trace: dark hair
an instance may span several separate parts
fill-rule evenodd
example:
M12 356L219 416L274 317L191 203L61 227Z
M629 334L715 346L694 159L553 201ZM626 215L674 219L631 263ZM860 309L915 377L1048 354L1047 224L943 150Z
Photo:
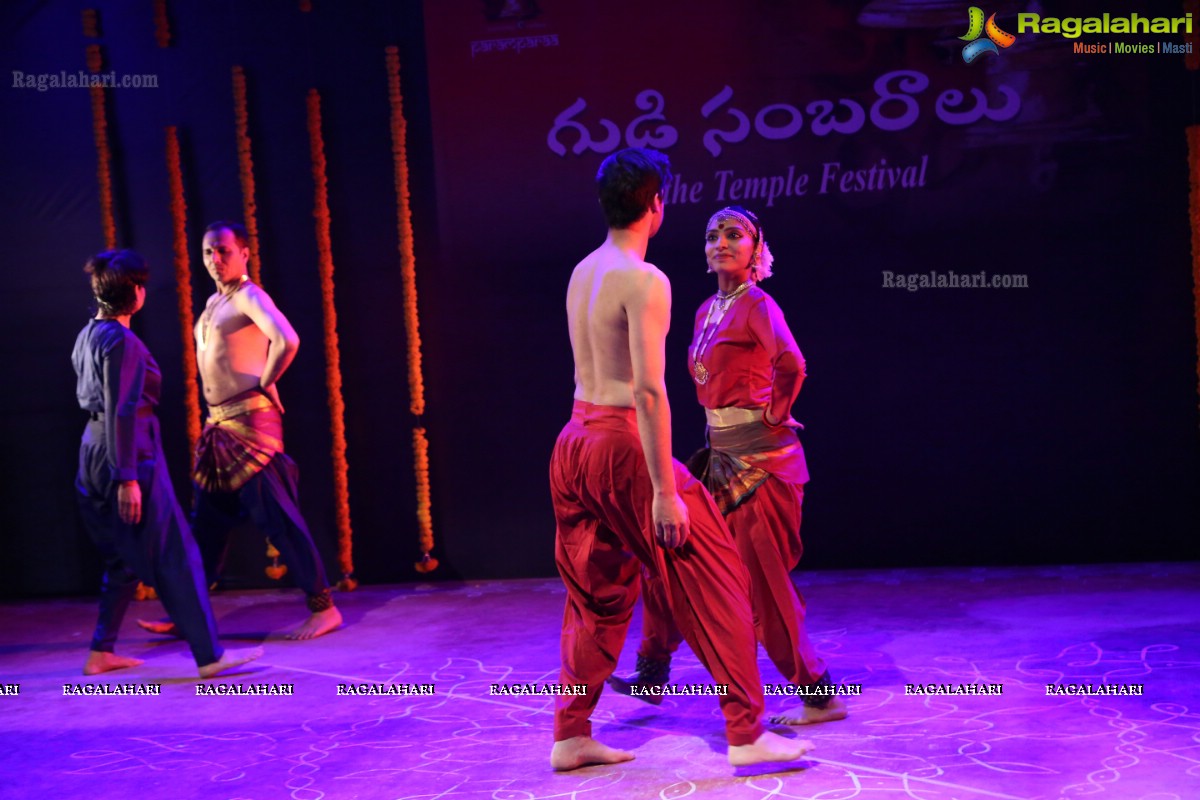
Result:
M648 210L656 193L660 193L672 177L668 157L660 152L643 148L629 148L615 153L604 160L599 168L596 179L600 202L608 227L615 229L625 229L643 217Z
M205 233L218 231L226 229L232 232L239 247L249 249L249 237L246 229L241 223L229 221L219 220L208 225L205 229Z
M106 251L91 257L85 265L84 272L89 275L92 291L103 314L107 316L119 316L132 313L136 306L136 287L144 287L148 280L148 268L144 259L133 250Z

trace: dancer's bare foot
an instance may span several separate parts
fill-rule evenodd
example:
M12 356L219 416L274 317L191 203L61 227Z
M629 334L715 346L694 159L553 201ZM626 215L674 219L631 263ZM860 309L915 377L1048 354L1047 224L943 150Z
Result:
M143 664L143 660L130 657L120 656L110 652L90 651L87 659L83 668L83 674L87 676L93 676L116 670L137 666Z
M783 711L768 718L770 723L774 724L799 726L846 719L848 713L846 705L840 698L834 697L828 705L823 708L819 708L803 705Z
M550 759L552 768L557 771L567 771L591 764L614 764L630 761L635 758L634 754L609 747L588 736L578 736L568 739L554 742Z
M178 638L182 636L175 623L169 619L159 620L149 620L137 619L136 623L139 628L150 633L158 635L173 636Z
M295 640L304 640L316 638L329 632L340 626L343 620L341 613L336 607L331 607L323 611L315 612L297 629L286 637Z
M226 650L218 661L199 667L199 674L201 678L207 679L234 668L260 658L264 652L261 647L251 649L237 650Z
M807 740L794 740L783 737L767 730L751 744L735 746L731 745L728 749L728 760L732 766L744 766L767 762L784 762L797 760L815 748L814 744Z

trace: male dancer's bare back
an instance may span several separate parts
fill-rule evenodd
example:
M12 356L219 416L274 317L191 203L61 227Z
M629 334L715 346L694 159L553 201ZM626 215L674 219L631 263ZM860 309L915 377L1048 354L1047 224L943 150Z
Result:
M669 408L665 384L665 341L670 319L670 283L662 272L644 260L645 248L631 230L611 231L607 241L576 266L569 284L567 300L568 323L575 365L575 398L598 405L635 408L645 456L655 491L653 513L658 541L665 547L679 547L687 538L688 514L676 491L671 461Z
M567 291L567 316L575 370L575 399L599 406L635 408L639 434L653 489L652 515L657 542L664 548L682 547L689 535L689 513L677 490L671 453L669 408L665 385L665 342L670 320L670 283L663 273L644 259L649 239L661 224L663 207L657 195L646 216L627 229L610 229L606 242L575 266ZM569 770L588 764L610 764L633 760L634 754L609 747L586 734L554 742L550 764L557 770ZM796 760L813 747L809 741L794 741L765 730L753 743L729 746L728 760L735 766Z

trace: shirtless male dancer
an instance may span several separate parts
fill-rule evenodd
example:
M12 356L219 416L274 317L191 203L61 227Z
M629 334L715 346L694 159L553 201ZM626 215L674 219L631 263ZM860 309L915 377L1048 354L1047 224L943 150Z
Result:
M720 699L729 744L728 759L735 766L796 760L814 747L809 741L787 739L764 729L761 719L764 706L746 572L728 530L708 493L671 455L670 416L665 387L665 342L670 316L670 281L645 259L648 242L663 223L662 191L671 174L667 157L654 151L631 147L605 159L596 178L609 231L604 243L575 266L567 290L567 313L575 370L573 414L556 441L549 469L556 523L556 563L568 591L561 641L562 684L587 686L585 695L557 697L551 766L557 770L630 761L634 754L605 746L591 737L590 717L605 683L616 665L639 590L641 564L651 581L660 581L683 636L719 685L729 687Z
M209 414L195 453L193 531L210 584L219 573L231 529L247 514L279 551L296 585L306 593L310 617L287 638L312 639L338 628L343 617L333 603L324 568L299 507L296 464L284 453L281 416L283 409L276 383L294 359L300 343L295 330L267 293L247 277L248 237L240 223L217 221L207 227L202 242L204 265L217 286L194 328L198 367ZM144 629L162 633L173 633L171 623L138 621Z

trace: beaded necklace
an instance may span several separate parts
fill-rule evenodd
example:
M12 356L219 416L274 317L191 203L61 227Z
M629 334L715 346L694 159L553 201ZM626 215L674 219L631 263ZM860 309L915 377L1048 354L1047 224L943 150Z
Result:
M728 294L717 293L710 304L705 319L697 344L693 352L693 372L695 383L704 385L710 376L710 372L701 361L703 355L733 303L753 285L753 280L748 280ZM719 316L714 317L714 312L719 312Z

